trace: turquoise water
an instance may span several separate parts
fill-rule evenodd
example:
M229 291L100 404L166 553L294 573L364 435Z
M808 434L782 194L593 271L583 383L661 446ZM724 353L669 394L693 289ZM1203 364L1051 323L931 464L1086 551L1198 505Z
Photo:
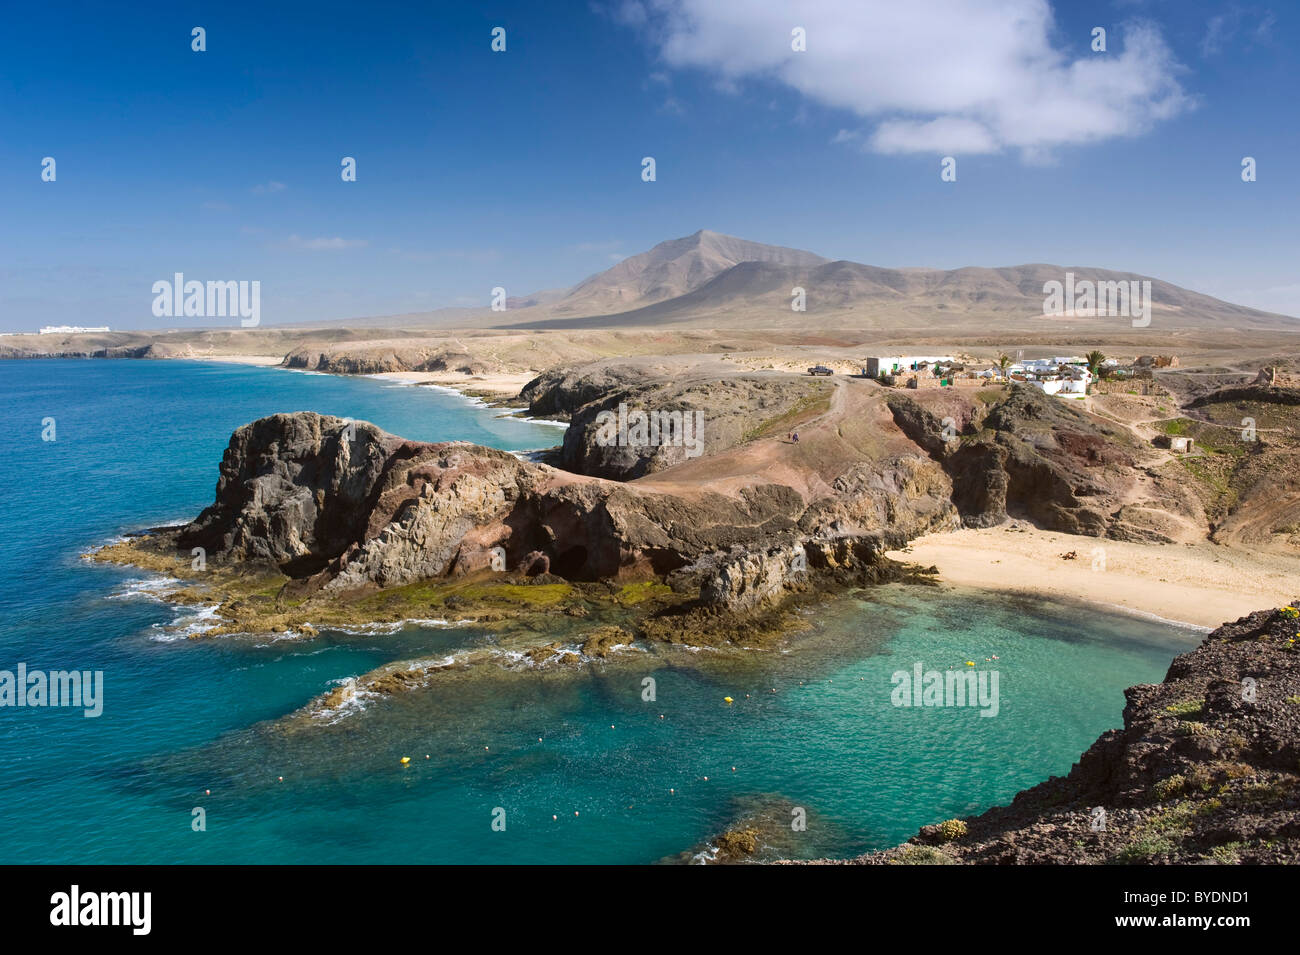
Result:
M845 855L899 842L924 823L981 810L1070 765L1102 730L1119 724L1125 685L1161 679L1171 657L1192 645L1198 635L1155 622L1042 602L1017 602L949 589L886 587L810 614L813 630L789 651L736 659L706 652L634 656L577 671L506 673L490 667L441 679L425 691L376 702L336 723L287 729L278 721L339 681L387 662L491 642L490 633L409 627L392 634L326 634L311 643L251 638L175 641L162 629L181 612L137 593L130 570L90 565L78 557L86 548L127 530L189 518L211 500L221 453L234 427L275 411L310 410L367 420L412 439L467 439L515 451L554 445L561 429L504 419L449 394L376 381L196 362L0 362L0 397L7 425L0 434L0 668L104 670L104 713L93 720L72 709L0 708L0 862L650 862L679 855L752 811L789 819L792 806L807 809L808 830L772 840L792 856ZM999 671L999 715L983 719L974 708L894 708L890 675L899 669L965 667ZM206 810L207 831L191 831L192 809ZM45 417L56 419L57 441L40 440ZM656 678L656 702L641 699L645 676ZM490 826L497 808L505 810L505 831Z

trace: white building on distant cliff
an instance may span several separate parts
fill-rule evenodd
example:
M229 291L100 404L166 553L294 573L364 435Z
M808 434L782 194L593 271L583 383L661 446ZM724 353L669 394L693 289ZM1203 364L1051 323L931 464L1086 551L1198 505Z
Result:
M39 328L39 334L70 334L93 333L106 333L111 331L110 327L106 326L89 327L62 325L60 326L47 326Z

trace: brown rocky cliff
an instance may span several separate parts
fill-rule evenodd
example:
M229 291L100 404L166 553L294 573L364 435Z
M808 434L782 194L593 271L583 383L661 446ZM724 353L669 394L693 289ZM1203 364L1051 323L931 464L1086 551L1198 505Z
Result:
M264 418L236 430L224 455L214 503L176 535L180 548L203 547L216 562L263 561L327 591L347 591L492 570L519 573L546 572L573 580L674 578L689 581L703 604L739 611L780 601L786 591L804 589L811 575L833 577L880 562L883 548L952 520L941 471L922 456L851 466L826 493L811 501L789 486L761 482L724 495L705 488L681 494L585 477L520 460L508 453L461 443L430 444L403 440L368 424L302 412ZM808 570L780 572L771 555L803 547Z

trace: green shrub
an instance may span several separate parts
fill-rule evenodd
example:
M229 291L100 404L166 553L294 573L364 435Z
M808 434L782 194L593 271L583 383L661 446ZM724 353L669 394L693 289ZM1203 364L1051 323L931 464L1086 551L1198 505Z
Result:
M955 864L955 860L950 856L936 848L924 846L907 846L893 860L895 864L906 865L948 865Z
M947 842L964 837L967 833L968 829L967 825L963 820L957 819L949 819L938 824L937 828L938 834L943 841Z

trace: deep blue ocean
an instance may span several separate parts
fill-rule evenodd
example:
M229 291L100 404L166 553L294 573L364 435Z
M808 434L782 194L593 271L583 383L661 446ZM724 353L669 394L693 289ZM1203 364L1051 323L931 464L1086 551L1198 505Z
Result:
M166 628L187 612L147 596L148 574L88 563L79 555L123 532L190 519L212 500L221 455L233 429L267 413L307 410L370 421L393 433L422 440L468 440L512 451L559 444L561 428L515 420L442 391L378 381L202 361L0 361L0 527L0 670L103 670L103 714L87 719L79 709L0 707L0 863L655 862L690 850L746 814L807 812L808 829L780 836L780 852L796 856L847 855L900 842L925 823L980 811L1053 774L1063 774L1101 731L1121 724L1124 686L1161 680L1171 658L1200 639L1191 630L1091 609L953 590L892 585L809 614L814 629L789 649L740 661L704 652L550 672L474 672L399 698L379 701L335 723L288 732L276 721L342 680L386 663L481 644L482 632L414 626L366 636L327 631L311 642L242 637L185 641ZM904 708L891 705L891 674L901 669L965 667L999 672L999 713L991 719L970 708ZM656 678L656 702L641 699L645 676ZM206 831L191 828L196 807L204 809ZM504 810L504 832L491 826L497 809Z

